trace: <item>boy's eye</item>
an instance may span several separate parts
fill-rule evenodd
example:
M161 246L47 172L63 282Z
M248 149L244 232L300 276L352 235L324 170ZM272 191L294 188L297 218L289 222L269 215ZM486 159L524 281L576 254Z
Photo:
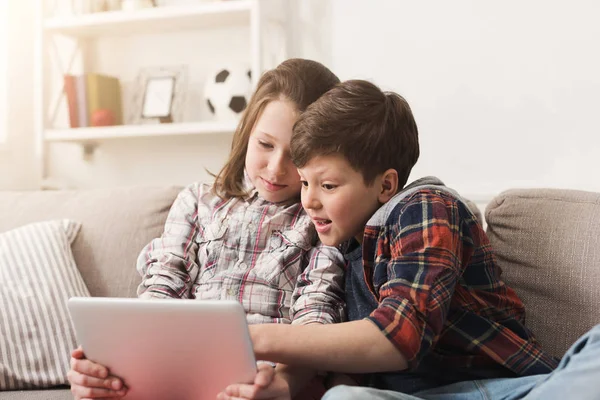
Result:
M308 182L304 180L301 180L301 183L303 187L308 187Z
M335 189L336 186L331 184L323 184L322 187L326 190L331 190Z
M273 148L273 144L272 146L270 143L259 140L259 142L258 140L260 146L264 148L271 149Z

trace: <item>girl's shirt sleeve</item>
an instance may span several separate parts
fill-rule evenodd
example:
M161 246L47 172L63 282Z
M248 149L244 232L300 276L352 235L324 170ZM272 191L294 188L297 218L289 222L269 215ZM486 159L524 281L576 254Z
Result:
M303 262L307 266L297 278L290 309L290 316L293 324L321 323L321 324L341 322L345 320L344 284L345 260L337 248L326 246L319 242L305 253Z
M166 221L164 231L161 237L154 239L142 249L137 261L137 269L142 277L142 281L137 290L138 298L189 298L192 285L195 281L199 272L199 268L196 259L198 245L195 238L198 233L198 202L207 186L198 184L192 184L179 193L171 208Z

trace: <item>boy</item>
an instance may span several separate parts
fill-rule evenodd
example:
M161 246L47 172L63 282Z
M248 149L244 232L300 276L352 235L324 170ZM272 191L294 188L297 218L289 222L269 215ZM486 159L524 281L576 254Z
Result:
M596 387L600 361L600 324L573 346L556 372L558 362L544 352L532 334L524 325L524 306L514 291L503 283L486 235L480 223L460 196L435 178L425 178L404 187L419 154L417 127L407 102L396 93L385 93L367 81L347 81L335 87L308 108L295 125L291 145L292 157L303 182L302 203L315 224L320 239L325 245L340 246L347 261L346 292L349 322L325 326L316 324L303 326L263 325L250 327L257 358L309 368L357 374L357 381L362 387L338 386L330 390L323 399L385 399L446 398L450 399L559 398L600 398L600 387ZM221 398L287 398L286 391L297 385L293 380L281 378L263 366L253 385L231 385Z

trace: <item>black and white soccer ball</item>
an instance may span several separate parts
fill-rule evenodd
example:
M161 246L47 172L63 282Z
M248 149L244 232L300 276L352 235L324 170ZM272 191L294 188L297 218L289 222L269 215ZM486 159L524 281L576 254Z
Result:
M217 120L234 120L239 118L246 107L250 99L252 87L251 80L251 72L248 67L240 65L229 65L218 69L208 77L205 86L204 94L209 111Z

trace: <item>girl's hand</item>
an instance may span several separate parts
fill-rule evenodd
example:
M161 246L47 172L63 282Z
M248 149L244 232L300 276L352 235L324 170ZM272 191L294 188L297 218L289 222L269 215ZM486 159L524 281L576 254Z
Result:
M220 393L216 398L220 400L264 399L279 400L291 400L288 382L279 375L271 365L264 363L258 365L258 370L253 384L234 384L227 387L224 392Z
M75 400L106 398L114 399L124 397L128 391L120 379L114 376L110 376L107 368L102 365L93 362L85 358L82 348L80 347L72 351L70 364L72 369L66 374L71 386L71 391Z

